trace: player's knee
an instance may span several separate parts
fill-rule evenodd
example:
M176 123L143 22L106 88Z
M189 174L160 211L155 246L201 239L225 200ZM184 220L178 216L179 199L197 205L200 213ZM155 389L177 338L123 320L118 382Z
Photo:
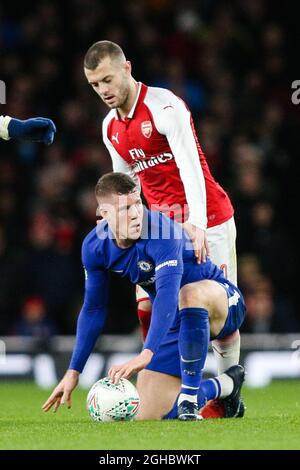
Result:
M190 283L192 284L187 284L181 288L179 298L179 309L186 308L195 308L199 307L207 309L210 303L209 298L206 294L206 290L201 288L201 286L197 283Z
M214 340L213 343L217 345L217 346L221 345L225 345L231 343L239 342L240 340L240 335L239 330L235 330L234 332L223 338Z

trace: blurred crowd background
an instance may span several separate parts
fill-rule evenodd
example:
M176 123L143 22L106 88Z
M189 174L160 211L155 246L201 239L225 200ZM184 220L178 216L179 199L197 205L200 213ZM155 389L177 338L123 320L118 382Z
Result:
M282 11L282 2L247 0L226 1L216 0L138 0L116 1L92 0L13 2L2 0L0 7L0 79L5 81L7 89L7 105L1 105L0 113L23 119L34 116L51 117L58 129L54 145L47 147L37 144L0 142L0 334L20 334L45 338L57 333L74 335L76 319L82 302L84 279L80 256L81 241L95 223L94 185L102 174L111 170L110 158L102 143L101 122L108 111L85 81L82 62L86 50L97 40L108 39L119 43L133 66L133 77L150 85L166 87L185 99L192 111L199 139L213 174L231 196L236 212L239 285L245 295L249 315L241 330L254 333L300 331L300 307L297 278L299 259L296 229L299 176L296 165L300 107L291 104L291 83L299 77L292 75L295 39L291 27L292 14ZM134 287L112 275L110 310L105 331L112 333L129 333L137 327Z

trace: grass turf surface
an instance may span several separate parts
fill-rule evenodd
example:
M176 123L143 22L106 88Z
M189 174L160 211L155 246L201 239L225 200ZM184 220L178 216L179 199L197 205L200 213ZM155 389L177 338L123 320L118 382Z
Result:
M247 408L245 417L241 419L208 420L199 422L185 423L173 421L122 422L118 423L94 423L90 419L85 408L86 391L78 389L73 393L73 407L69 410L62 407L56 414L52 412L44 413L39 409L49 394L30 383L0 383L0 449L95 449L100 450L127 449L131 450L135 449L148 450L153 449L174 450L189 449L193 450L214 449L300 449L300 404L299 381L278 382L278 381L263 389L243 389L243 395Z

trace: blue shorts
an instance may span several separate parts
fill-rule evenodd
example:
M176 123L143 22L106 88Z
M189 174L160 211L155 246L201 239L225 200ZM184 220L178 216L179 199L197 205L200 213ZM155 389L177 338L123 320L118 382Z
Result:
M179 322L175 327L170 329L161 345L146 369L179 377L181 376L180 365L180 359L178 345L178 340L180 324ZM239 289L228 281L224 281L222 282L216 281L226 289L228 300L228 315L223 328L216 337L211 337L210 340L224 338L239 329L244 320L246 310L243 297Z

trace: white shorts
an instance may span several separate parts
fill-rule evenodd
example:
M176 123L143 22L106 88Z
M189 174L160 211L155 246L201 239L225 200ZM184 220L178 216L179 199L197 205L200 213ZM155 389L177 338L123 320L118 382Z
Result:
M236 286L237 286L237 271L236 248L236 228L234 218L232 216L229 220L219 225L207 229L207 237L210 253L210 257L211 261L223 270L226 278ZM138 284L136 287L136 298L137 302L144 300L148 300L148 295Z
M223 270L226 278L236 286L237 286L237 270L236 247L236 228L234 218L234 216L222 224L212 227L207 229L207 238L210 251L210 257L211 261Z

